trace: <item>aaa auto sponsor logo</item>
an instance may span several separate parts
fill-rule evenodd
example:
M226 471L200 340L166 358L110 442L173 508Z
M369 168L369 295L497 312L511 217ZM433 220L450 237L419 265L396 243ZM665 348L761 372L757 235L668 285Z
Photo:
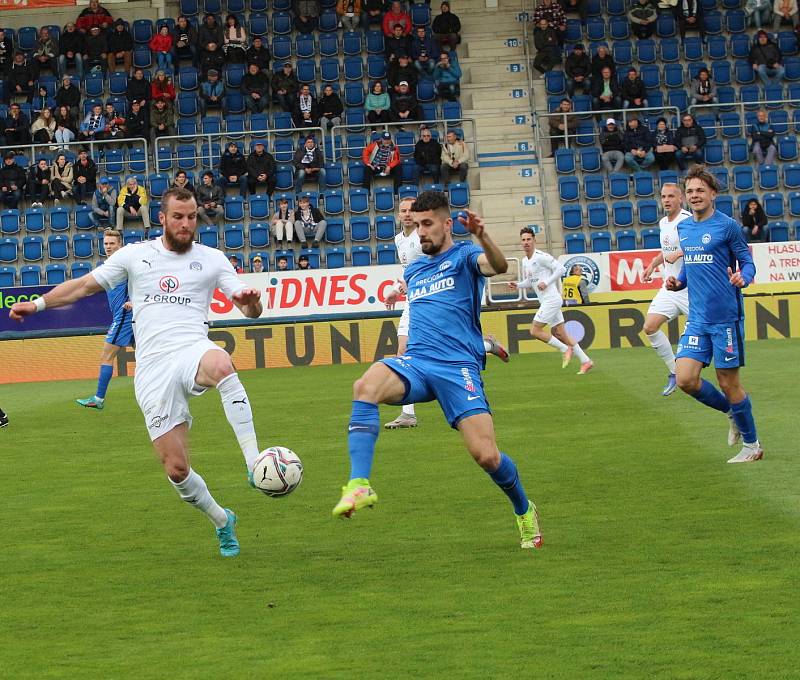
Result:
M601 276L600 268L594 260L590 258L582 256L574 256L562 263L566 269L568 276L575 265L581 266L581 275L587 282L588 288L590 292L596 289L600 282Z
M658 289L662 286L663 271L662 267L657 267L653 273L651 282L644 282L644 272L652 261L661 252L658 250L650 250L646 251L624 251L608 253L609 261L610 287L612 291L622 291L652 289Z

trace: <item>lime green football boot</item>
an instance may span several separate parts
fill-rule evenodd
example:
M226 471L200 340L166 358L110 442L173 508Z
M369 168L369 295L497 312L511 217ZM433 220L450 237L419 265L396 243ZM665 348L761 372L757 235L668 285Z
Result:
M529 501L529 509L525 514L516 516L518 526L520 533L520 546L524 549L537 549L541 548L543 544L543 540L539 524L539 517L537 509L533 503Z
M342 497L332 511L333 517L347 518L351 517L355 511L364 508L371 508L377 502L378 497L369 484L369 480L362 478L357 478L349 481L347 485L342 489Z

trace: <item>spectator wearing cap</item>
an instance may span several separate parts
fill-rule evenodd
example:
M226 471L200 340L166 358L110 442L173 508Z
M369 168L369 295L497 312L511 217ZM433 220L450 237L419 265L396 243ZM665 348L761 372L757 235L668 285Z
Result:
M92 26L89 30L89 32L85 39L85 52L83 56L84 68L94 71L103 72L107 66L108 48L106 35L101 30L100 26Z
M58 55L58 47L57 42L51 37L48 27L40 27L38 36L33 55L33 59L38 75L42 69L49 69L53 75L58 75L57 59Z
M65 74L68 66L73 62L79 78L83 79L83 55L85 51L85 38L84 33L77 29L73 22L68 22L66 25L59 38L59 49L58 64L60 73Z
M17 103L12 103L10 106L4 122L4 132L5 144L11 146L30 142L30 122Z
M265 146L263 141L257 140L254 145L254 149L247 159L246 163L248 187L251 194L256 194L259 187L263 187L267 195L271 196L275 189L277 165L273 156L265 150Z
M370 91L365 100L365 110L367 114L367 120L373 124L390 122L390 111L391 103L388 93L384 92L382 82L376 79L372 85Z
M765 86L771 84L780 84L785 74L785 69L782 63L783 59L779 47L764 30L758 30L755 44L750 48L749 61L753 68L758 74Z
M442 2L440 6L440 14L433 19L432 26L432 30L438 43L443 48L446 44L450 50L455 50L457 46L461 41L460 33L461 29L461 25L459 17L451 11L450 2Z
M441 53L439 60L434 69L433 76L436 86L437 94L441 97L449 101L456 101L460 94L460 81L462 74L461 68L457 63L451 62L449 53L445 51Z
M620 172L624 166L625 156L624 135L619 129L615 119L611 117L606 119L604 129L600 132L601 159L603 167L607 173Z
M551 157L559 147L559 146L566 143L568 136L572 138L572 142L574 145L574 136L577 130L577 118L573 113L572 101L564 97L560 102L558 109L548 119L550 133L551 149Z
M251 259L251 267L252 273L264 273L264 266L262 257L259 255L257 255Z
M17 208L23 194L27 180L25 170L16 163L16 155L12 152L8 152L4 157L3 164L0 168L0 200L6 208L13 209Z
M653 150L653 141L652 136L648 128L640 123L637 118L633 117L627 121L627 128L624 137L624 143L626 152L625 157L626 165L634 171L640 171L645 170L652 165L655 161Z
M621 108L620 87L616 77L614 77L612 69L607 66L603 66L598 77L592 81L592 107L594 111L614 110Z
M420 132L420 139L415 143L414 154L414 160L420 177L427 174L432 176L433 183L439 184L441 176L441 144L433 137L432 132L429 128L423 127Z
M79 88L74 85L71 78L65 75L62 79L62 85L56 90L55 103L57 107L64 106L68 106L72 109L76 109L80 106L81 94Z
M214 218L221 214L223 202L223 196L221 188L214 183L214 174L210 170L203 173L201 183L196 189L196 197L198 205L198 217L203 224L209 226L214 226Z
M369 192L374 177L392 177L395 194L398 190L401 181L399 151L393 142L391 134L387 130L381 136L379 140L375 140L365 147L362 153L362 158L365 168L364 183Z
M97 166L93 159L90 157L87 149L81 149L78 153L78 158L73 167L73 174L75 181L73 191L76 201L81 205L85 205L95 190L97 185Z
M164 98L159 98L151 102L150 107L150 124L155 138L172 135L174 122L174 110L172 102Z
M125 74L130 74L132 66L132 55L134 46L132 37L123 19L117 18L108 34L107 40L108 52L108 66L109 72L115 72L118 63L122 62Z
M397 62L390 64L387 74L387 80L391 91L398 92L400 82L405 81L408 83L410 90L415 92L418 80L418 72L412 63L409 55L402 53L398 56Z
M327 223L323 214L319 209L312 206L308 195L301 195L298 199L298 204L294 214L294 220L295 230L300 239L301 233L306 241L306 247L318 247L326 229Z
M431 76L439 59L440 53L440 49L437 42L429 35L425 26L419 26L415 28L415 34L411 41L411 47L410 54L415 67L420 74Z
M410 37L403 32L402 26L396 25L393 30L393 34L384 38L384 55L386 59L390 64L396 61L400 54L411 54L411 42Z
M362 7L361 0L338 0L336 7L337 15L344 31L357 31L361 21Z
M269 77L259 68L258 64L250 62L247 68L247 73L243 76L241 84L241 91L244 97L245 106L248 112L253 113L261 113L269 105Z
M208 70L207 80L203 81L200 86L200 110L202 116L206 116L209 108L221 108L224 116L224 94L225 90L224 85L219 77L219 72L215 69Z
M225 57L218 43L212 42L200 50L199 59L199 66L202 78L206 78L209 71L213 69L219 73L224 69L225 63Z
M8 83L6 96L12 95L23 96L29 99L34 95L34 85L38 76L34 65L27 60L22 52L15 52L8 76Z
M145 188L139 185L135 176L132 176L127 179L126 184L121 190L117 199L116 224L117 230L122 230L125 219L142 219L146 232L150 227L148 197Z
M631 32L639 39L648 39L652 37L654 31L657 18L657 12L655 7L651 4L649 0L638 0L628 12L628 18L631 24Z
M675 160L677 149L673 132L668 126L665 117L660 117L657 122L655 130L653 134L654 144L654 156L660 170L667 170Z
M78 29L85 32L94 27L105 30L112 24L113 19L111 13L104 7L100 5L99 0L90 0L88 5L78 16L76 23Z
M118 197L116 189L111 185L108 177L102 177L96 189L92 194L91 213L92 219L96 227L101 228L106 228L111 226L112 218L115 215Z
M416 96L411 92L407 81L401 81L398 87L398 91L393 93L391 97L391 104L390 115L393 122L409 122L418 119L418 106Z
M292 242L295 231L294 216L294 212L289 206L288 198L282 196L278 201L276 209L271 218L270 223L275 237L277 241L282 241L284 250L288 249L289 243ZM299 242L304 241L304 233L301 227L297 232L297 237Z
M383 32L386 37L392 36L394 32L394 28L397 24L401 26L404 34L407 35L411 33L413 26L410 15L404 11L402 4L397 0L395 0L391 3L389 11L383 17L382 24Z
M459 139L455 131L449 130L446 135L446 140L442 147L441 164L441 175L446 187L449 183L450 175L455 172L458 172L459 182L463 183L466 182L470 158L470 154L469 149L463 140Z
M229 141L227 148L220 158L219 175L219 186L224 190L229 186L238 186L242 198L246 198L248 189L247 170L247 162L235 141Z
M632 109L647 108L648 104L646 88L642 79L635 68L630 67L627 76L621 85L621 96L624 109Z
M294 107L294 101L299 90L299 82L293 70L291 62L284 62L282 69L274 74L271 81L272 89L273 101L281 107L286 112L291 113Z
M318 101L318 110L320 114L320 126L327 132L331 127L341 125L343 110L343 104L340 97L334 90L331 84L325 84L322 95Z
M245 272L244 271L238 256L236 255L229 255L229 261L231 265L237 274L241 274Z
M577 88L580 87L584 94L591 94L591 62L585 51L584 46L580 44L576 44L573 48L572 52L565 60L566 87L568 96L573 97Z
M101 104L97 103L92 108L81 123L79 129L79 139L86 141L92 141L102 139L103 132L107 124L106 118L103 113Z
M308 270L312 269L309 259L307 255L301 255L298 259L298 270Z
M310 87L307 83L301 86L292 111L292 118L295 128L317 127L319 124L319 116L316 98L312 95Z
M303 184L306 178L310 178L317 177L320 191L324 190L326 176L321 152L319 147L315 142L313 135L309 135L304 141L302 145L295 151L292 163L295 169L295 181L294 188L295 194L299 194L302 190Z

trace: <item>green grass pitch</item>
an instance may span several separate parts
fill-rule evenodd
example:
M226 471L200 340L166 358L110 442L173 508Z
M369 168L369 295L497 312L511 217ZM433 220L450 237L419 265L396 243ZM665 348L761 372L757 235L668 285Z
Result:
M372 480L381 502L347 522L329 517L347 473L346 432L352 383L363 365L252 371L241 374L254 406L261 443L293 447L305 462L305 481L290 498L270 500L247 487L242 459L214 392L192 401L194 464L220 502L238 512L242 553L237 559L220 559L212 526L202 515L179 501L153 457L129 379L114 379L105 412L83 411L71 401L94 390L92 381L0 386L0 403L13 420L0 434L0 498L3 516L0 557L0 675L4 678L437 678L679 679L798 678L800 670L798 571L800 508L797 414L798 341L750 342L743 382L752 395L766 459L756 464L727 466L726 419L679 393L666 400L659 395L666 371L651 349L593 352L597 368L584 378L561 368L558 353L514 356L509 366L490 358L486 379L501 448L516 458L528 491L542 511L545 546L540 552L521 551L510 504L468 456L434 404L418 406L419 429L381 433ZM385 407L381 419L393 418L397 409Z

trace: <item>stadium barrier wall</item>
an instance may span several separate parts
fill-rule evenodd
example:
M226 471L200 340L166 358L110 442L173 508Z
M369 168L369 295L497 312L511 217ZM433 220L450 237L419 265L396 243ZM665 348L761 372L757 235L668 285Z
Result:
M231 354L238 369L270 368L315 365L366 363L397 353L396 314L392 317L287 323L278 321L271 324L213 328L208 336ZM96 378L102 338L89 336L20 339L0 342L0 383ZM563 309L570 333L588 349L644 347L647 343L642 328L652 293L642 292L635 301L603 303ZM800 338L800 291L748 294L745 299L746 319L746 339ZM530 309L487 311L482 315L484 332L495 334L513 354L553 351L542 343L534 341L528 331L536 310ZM116 371L118 375L132 375L135 368L133 351L124 350L118 355ZM683 318L669 324L669 337L674 344L677 340L683 325Z

